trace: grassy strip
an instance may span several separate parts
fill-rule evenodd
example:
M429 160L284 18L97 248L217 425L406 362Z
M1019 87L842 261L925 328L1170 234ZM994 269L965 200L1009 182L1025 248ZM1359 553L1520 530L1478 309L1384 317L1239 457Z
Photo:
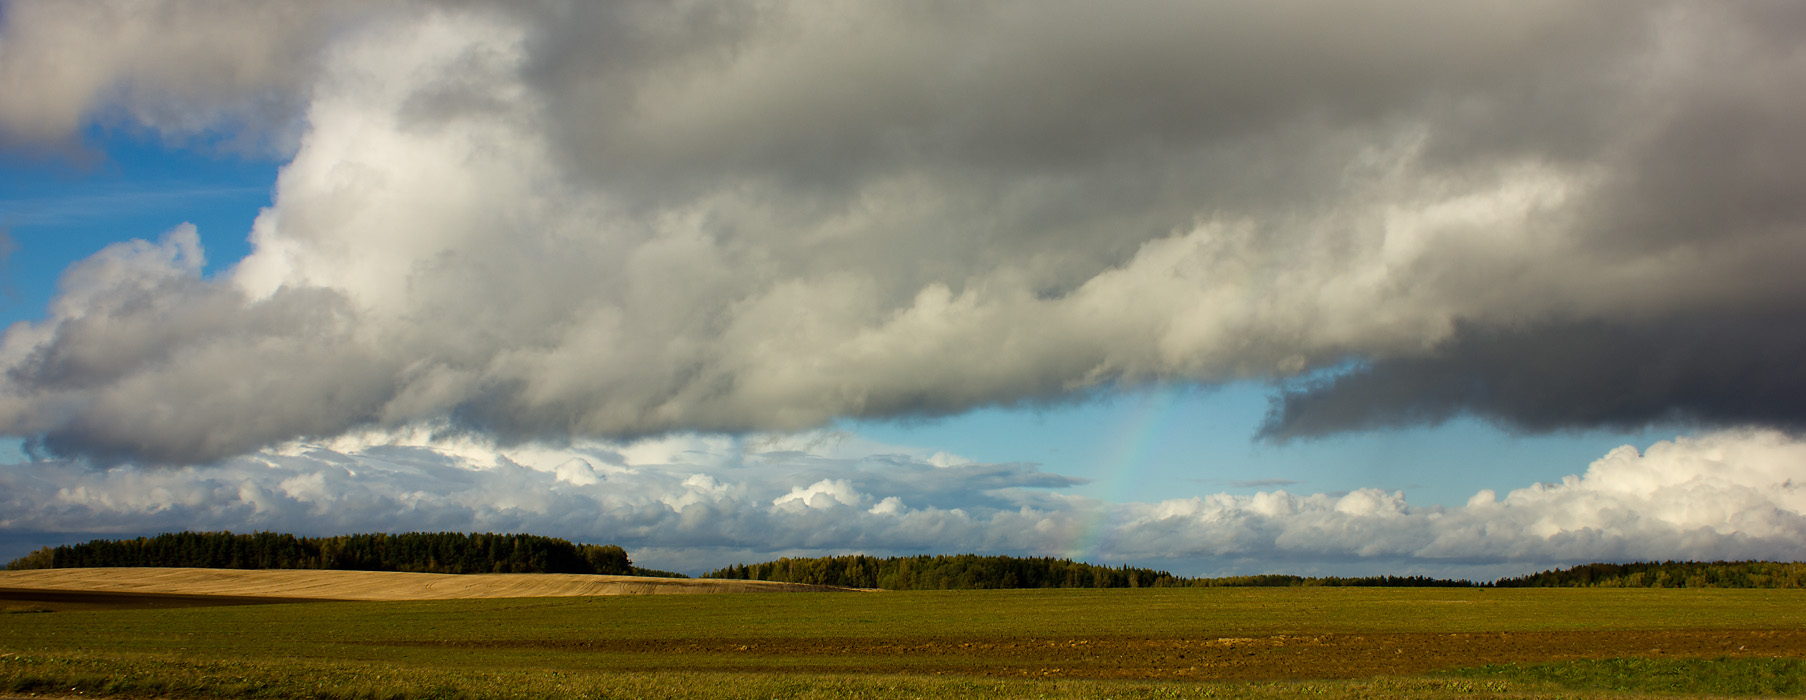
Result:
M164 658L58 654L0 654L0 692L59 696L88 695L130 697L349 700L505 700L633 698L722 700L764 698L836 699L1045 698L1148 700L1175 698L1263 699L1301 697L1330 698L1577 697L1570 693L1549 693L1545 687L1500 679L1436 678L1379 678L1350 681L1219 683L993 679L960 677L688 672L640 673L591 673L426 669L380 664L296 660L232 661L190 661Z
M525 700L537 698L624 698L724 700L746 698L1051 698L1367 698L1552 697L1575 698L1622 698L1624 691L1675 696L1797 696L1806 694L1806 660L1741 658L1666 660L1631 658L1523 665L1503 664L1420 677L1328 681L1211 683L1010 679L922 676L684 672L620 673L422 668L383 664L308 660L200 661L160 657L81 654L0 654L0 692L59 696L96 695L128 697L350 700Z
M1659 659L1633 657L1627 658L1523 664L1497 664L1449 672L1449 676L1491 681L1502 680L1517 683L1540 683L1573 690L1703 694L1737 696L1806 695L1806 660L1784 658Z
M1137 636L1250 637L1279 634L1453 633L1632 630L1769 629L1806 627L1806 591L1618 589L1301 589L1037 590L886 593L838 596L628 596L597 598L499 599L257 606L179 610L142 610L14 616L0 632L0 648L74 644L128 652L136 644L190 646L194 652L215 644L236 652L254 645L286 656L320 645L412 639L487 641L578 639L894 638L899 635L947 638Z

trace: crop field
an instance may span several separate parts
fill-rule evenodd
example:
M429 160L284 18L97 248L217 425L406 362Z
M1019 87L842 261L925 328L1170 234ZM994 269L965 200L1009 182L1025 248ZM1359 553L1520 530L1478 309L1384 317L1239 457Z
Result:
M752 592L788 592L834 590L826 587L772 582L582 574L476 574L458 575L384 571L262 570L112 567L0 571L0 601L7 600L9 590L41 590L155 594L186 596L274 597L317 600L410 600Z
M766 595L744 594L350 602L71 611L0 615L0 690L18 695L112 693L133 696L375 698L512 697L1619 697L1617 691L1690 695L1806 694L1806 590L1217 588L1205 589L1038 590Z

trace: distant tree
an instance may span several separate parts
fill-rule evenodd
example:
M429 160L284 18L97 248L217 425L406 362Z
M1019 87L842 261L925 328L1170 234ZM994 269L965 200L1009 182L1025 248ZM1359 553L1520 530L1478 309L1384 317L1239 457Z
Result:
M624 549L615 545L582 545L580 549L582 557L590 573L624 575L633 575L633 568Z
M47 569L54 568L54 549L50 547L43 547L15 560L7 565L7 570Z
M688 575L677 572L638 567L631 567L631 573L628 575L646 577L677 578L690 578Z

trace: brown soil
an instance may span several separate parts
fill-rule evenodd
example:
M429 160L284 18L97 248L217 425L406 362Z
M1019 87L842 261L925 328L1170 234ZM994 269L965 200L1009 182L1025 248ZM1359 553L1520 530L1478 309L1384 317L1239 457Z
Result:
M192 595L145 593L119 593L96 591L72 591L12 588L0 588L0 613L17 613L125 609L152 609L316 602L320 599L255 596Z
M244 570L122 567L107 568L0 571L0 589L15 589L102 592L125 595L152 594L190 596L231 596L345 600L411 600L744 592L798 592L850 590L829 587L767 582L568 574L492 574L458 575L391 572L297 570Z
M425 643L421 646L527 649L542 648L619 655L620 666L639 670L704 668L735 671L936 672L993 676L1219 680L1350 678L1416 674L1435 670L1500 663L1636 656L1650 657L1799 656L1806 652L1806 630L1643 631L1279 636L1251 638L918 639L914 640L814 639L521 641L490 643Z

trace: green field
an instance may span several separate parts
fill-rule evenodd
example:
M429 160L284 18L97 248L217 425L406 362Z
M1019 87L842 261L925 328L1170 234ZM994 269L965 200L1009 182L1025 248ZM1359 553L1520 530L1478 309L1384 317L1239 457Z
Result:
M1606 696L1620 690L1701 694L1801 694L1806 655L1806 591L1630 589L1285 589L1038 590L502 599L388 603L334 603L0 615L0 689L17 694L113 693L146 696L372 698L464 697L1276 697Z

